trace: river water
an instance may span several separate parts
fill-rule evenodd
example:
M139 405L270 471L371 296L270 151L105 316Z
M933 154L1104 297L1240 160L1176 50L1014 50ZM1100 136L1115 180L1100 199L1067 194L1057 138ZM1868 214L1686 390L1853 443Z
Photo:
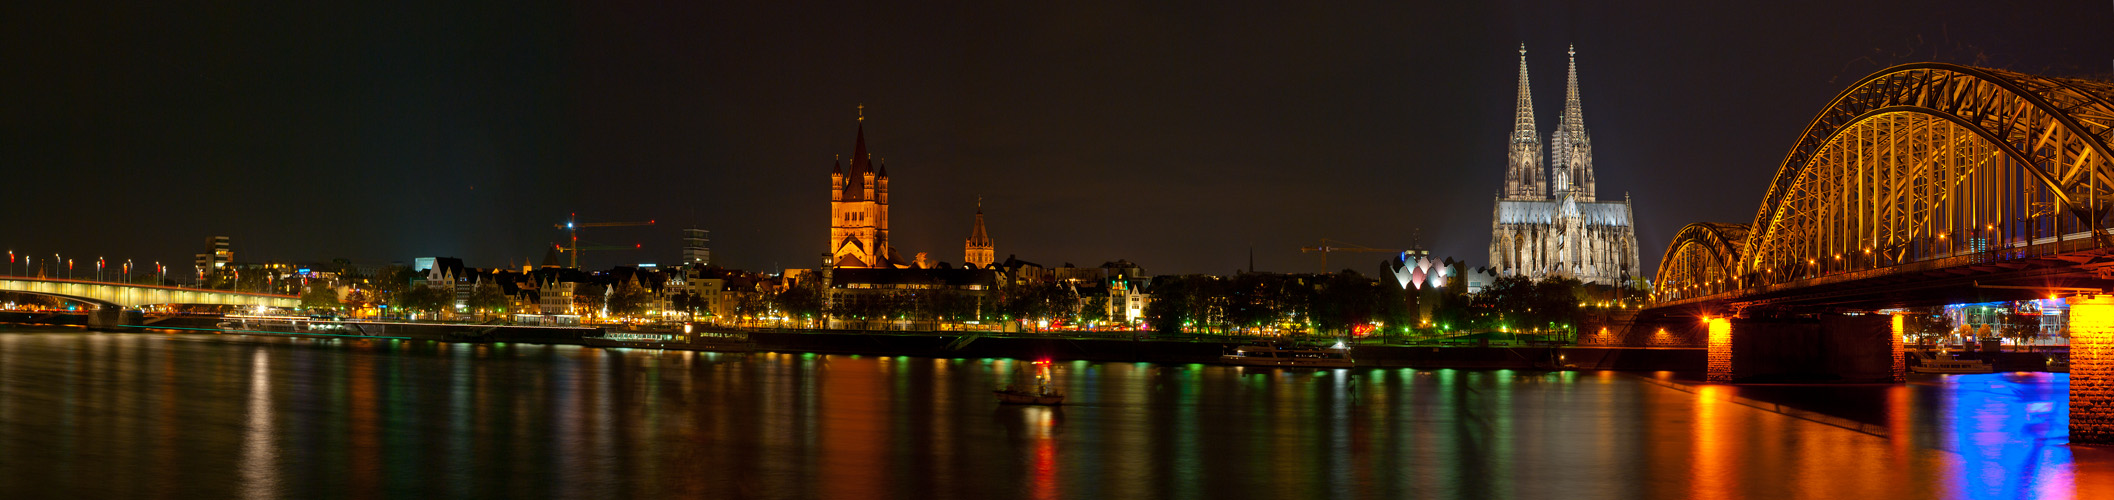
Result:
M560 346L153 333L104 333L0 327L0 497L183 498L495 497L930 498L1882 498L2114 498L2114 450L2065 444L2065 376L2008 374L1925 378L1906 386L1734 387L1668 384L1666 374L1373 369L1282 371L1199 365L1059 362L1053 371L1070 398L1063 407L1000 407L988 391L1010 379L1019 361L762 353L728 354Z

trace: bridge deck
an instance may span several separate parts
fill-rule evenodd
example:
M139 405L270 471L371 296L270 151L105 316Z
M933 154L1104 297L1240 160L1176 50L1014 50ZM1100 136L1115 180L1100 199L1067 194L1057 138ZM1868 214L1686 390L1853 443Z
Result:
M78 280L56 279L11 276L0 278L0 290L58 297L97 304L109 304L128 308L156 304L206 304L287 307L298 307L300 298L296 296L232 291Z

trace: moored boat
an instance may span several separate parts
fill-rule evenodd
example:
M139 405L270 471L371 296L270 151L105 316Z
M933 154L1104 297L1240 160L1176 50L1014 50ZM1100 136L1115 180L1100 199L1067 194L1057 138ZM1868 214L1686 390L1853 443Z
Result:
M1222 355L1220 359L1223 363L1246 366L1333 368L1349 368L1355 366L1355 361L1350 355L1350 350L1341 343L1328 347L1305 347L1290 345L1250 345L1237 347L1233 353Z
M1909 370L1918 373L1955 374L1971 374L1994 373L1994 367L1991 363L1985 360L1940 359L1934 355L1926 354L1919 359L1918 365Z
M321 319L305 316L243 315L226 315L215 325L223 331L229 333L274 333L300 335L361 335L361 332L333 319Z

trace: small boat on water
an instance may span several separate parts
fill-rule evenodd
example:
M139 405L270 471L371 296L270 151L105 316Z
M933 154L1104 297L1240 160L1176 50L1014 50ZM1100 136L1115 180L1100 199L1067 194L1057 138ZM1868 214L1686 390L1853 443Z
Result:
M1926 353L1919 360L1919 364L1909 370L1918 373L1956 374L1973 374L1994 373L1994 367L1990 362L1983 360L1940 359L1935 355Z
M1222 355L1220 359L1223 363L1246 366L1285 367L1335 368L1352 368L1355 364L1348 348L1340 342L1333 346L1327 347L1305 347L1294 345L1251 345L1237 347L1233 353Z
M1032 363L1035 367L1034 384L1009 384L993 391L998 400L1002 404L1057 405L1062 404L1065 394L1051 386L1048 372L1050 363L1046 361L1039 361Z

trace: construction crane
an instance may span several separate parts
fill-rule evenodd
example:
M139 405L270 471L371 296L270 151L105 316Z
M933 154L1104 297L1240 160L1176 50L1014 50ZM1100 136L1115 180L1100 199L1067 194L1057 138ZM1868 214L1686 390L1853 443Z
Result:
M1320 252L1322 268L1324 275L1330 272L1327 262L1329 253L1340 252L1351 252L1356 253L1379 252L1394 253L1400 250L1375 248L1324 238L1319 246L1301 248L1301 253Z
M568 221L554 227L568 230L570 241L570 247L561 246L558 250L570 254L570 267L579 269L578 259L581 251L586 249L603 250L624 249L627 247L615 246L599 246L581 247L578 235L579 229L589 227L606 227L647 226L654 225L656 221L652 220L637 222L601 222L581 223L576 220L577 214L573 213L568 215ZM636 244L628 248L635 249L639 248L643 245Z

